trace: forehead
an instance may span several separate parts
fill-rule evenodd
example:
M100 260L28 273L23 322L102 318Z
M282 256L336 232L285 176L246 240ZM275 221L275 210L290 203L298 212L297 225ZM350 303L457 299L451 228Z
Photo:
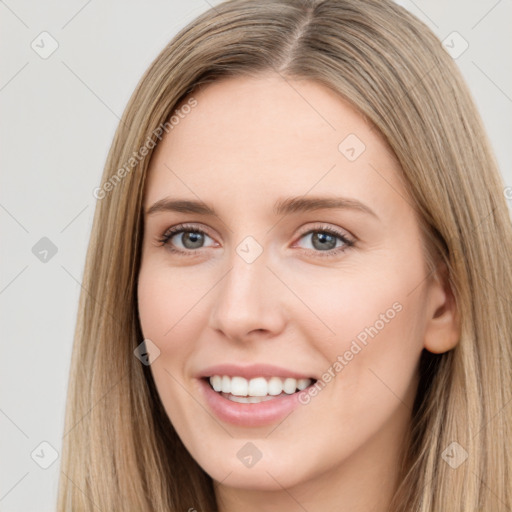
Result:
M180 121L159 143L150 165L146 194L146 203L157 201L166 193L207 200L212 198L245 208L256 203L260 198L310 194L316 195L335 194L354 196L371 204L396 203L407 194L399 180L399 164L383 139L362 116L339 95L316 82L305 80L286 80L278 75L264 75L260 77L235 77L212 83L192 95L198 105L181 112ZM388 209L392 206L381 204Z

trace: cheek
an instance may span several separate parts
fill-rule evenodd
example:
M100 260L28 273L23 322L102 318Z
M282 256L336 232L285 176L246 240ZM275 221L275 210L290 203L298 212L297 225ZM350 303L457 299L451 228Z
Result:
M194 346L190 341L198 337L199 322L189 321L192 317L196 318L200 308L192 309L202 294L187 286L185 280L180 278L180 272L172 272L155 264L141 267L138 283L138 304L140 324L144 338L149 339L159 347L160 355L152 363L150 368L157 390L167 414L177 431L184 432L194 419L202 414L201 410L185 389L183 372Z
M290 283L296 296L305 303L297 305L291 321L300 325L304 331L306 341L308 335L315 334L314 343L322 343L327 347L343 348L357 337L363 342L371 336L366 329L375 326L378 332L389 331L389 325L398 321L401 312L411 300L407 295L412 288L409 284L413 279L390 268L381 262L375 264L373 268L368 264L363 272L359 266L351 268L342 268L338 270L313 268L299 273L296 269L290 270L288 275L284 275L283 281ZM374 334L376 329L370 329Z
M342 416L359 417L371 408L374 413L381 412L383 417L402 400L412 406L416 382L417 366L423 347L423 335L425 328L425 298L420 284L424 278L423 272L421 248L410 244L405 259L402 253L393 254L390 250L387 258L377 256L343 269L337 275L333 272L315 272L314 278L298 280L297 294L306 297L308 306L317 315L309 315L300 320L305 333L309 326L319 326L315 342L317 350L321 351L327 363L323 369L323 380L333 384L325 386L344 399L339 411Z
M158 348L160 352L159 356L151 365L151 371L158 391L169 416L169 405L177 402L172 398L179 392L179 382L184 381L182 377L184 366L194 348L190 340L197 339L198 335L197 331L199 322L191 322L190 318L198 315L199 307L193 308L197 301L196 294L185 285L173 278L180 273L149 265L141 269L138 284L138 303L140 324L144 338L152 341Z
M138 282L138 307L141 326L144 337L151 339L158 344L158 339L164 346L159 346L160 350L167 350L175 338L180 329L193 327L193 323L187 321L187 315L196 315L200 308L196 307L203 292L194 288L193 283L187 274L178 269L173 271L161 264L149 261L141 267ZM174 343L179 348L180 343ZM181 338L184 333L180 333Z

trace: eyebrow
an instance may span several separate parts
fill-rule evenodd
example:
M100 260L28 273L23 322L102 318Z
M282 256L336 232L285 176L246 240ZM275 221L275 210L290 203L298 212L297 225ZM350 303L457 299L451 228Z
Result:
M273 211L276 216L326 209L348 209L363 212L371 215L378 219L377 214L369 207L363 203L354 199L339 197L311 197L297 196L277 200L273 207ZM146 210L146 215L150 215L158 212L171 211L183 213L193 213L206 216L218 216L214 208L201 201L169 198L167 197L156 202Z

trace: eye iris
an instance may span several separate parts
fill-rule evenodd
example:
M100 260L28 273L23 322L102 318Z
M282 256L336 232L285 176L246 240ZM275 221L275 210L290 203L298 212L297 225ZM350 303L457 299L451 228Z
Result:
M327 233L317 232L319 233L313 233L312 238L312 242L313 246L317 249L327 249L327 250L335 248L336 244L336 237ZM321 246L317 246L317 242L319 242ZM326 241L328 246L322 245L326 243Z
M191 249L200 248L204 240L204 234L197 232L186 232L181 234L183 244L187 249ZM191 242L191 246L187 245L187 242Z
M337 237L325 231L312 232L312 243L315 249L322 250L330 250L335 248L336 246ZM187 249L199 249L204 242L204 233L195 231L184 231L178 234L180 235L183 246Z

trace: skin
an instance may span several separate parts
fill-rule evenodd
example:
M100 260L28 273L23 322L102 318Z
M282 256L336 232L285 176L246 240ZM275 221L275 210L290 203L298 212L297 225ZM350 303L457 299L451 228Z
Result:
M150 367L167 414L189 452L214 481L220 511L385 511L396 484L399 454L407 432L418 381L418 362L423 348L439 353L454 347L459 335L454 301L443 272L427 273L418 220L399 177L400 166L382 138L350 105L324 86L305 80L286 81L271 73L252 78L238 77L215 82L193 94L199 104L161 141L151 161L144 199L144 211L165 197L201 200L215 208L218 217L162 210L145 216L142 258L138 286L139 313L143 334L157 345L161 354ZM321 377L350 348L352 341L398 302L402 308L307 405L301 405L280 423L250 428L224 423L211 413L199 392L196 374L210 365L224 363L269 363ZM372 208L376 216L356 209L318 210L276 217L271 210L276 199L302 195L352 198ZM193 245L183 233L175 235L166 247L158 241L170 227L186 222L207 231L203 244ZM316 244L310 231L322 232L322 226L333 228L356 243L330 258L321 254L344 245L338 238L329 239L327 245ZM248 264L235 250L247 236L253 236L264 252L253 262ZM363 153L351 162L337 147L351 133L367 146ZM236 454L250 440L263 456L253 467L245 468ZM195 254L174 254L168 248L173 244L176 249Z

